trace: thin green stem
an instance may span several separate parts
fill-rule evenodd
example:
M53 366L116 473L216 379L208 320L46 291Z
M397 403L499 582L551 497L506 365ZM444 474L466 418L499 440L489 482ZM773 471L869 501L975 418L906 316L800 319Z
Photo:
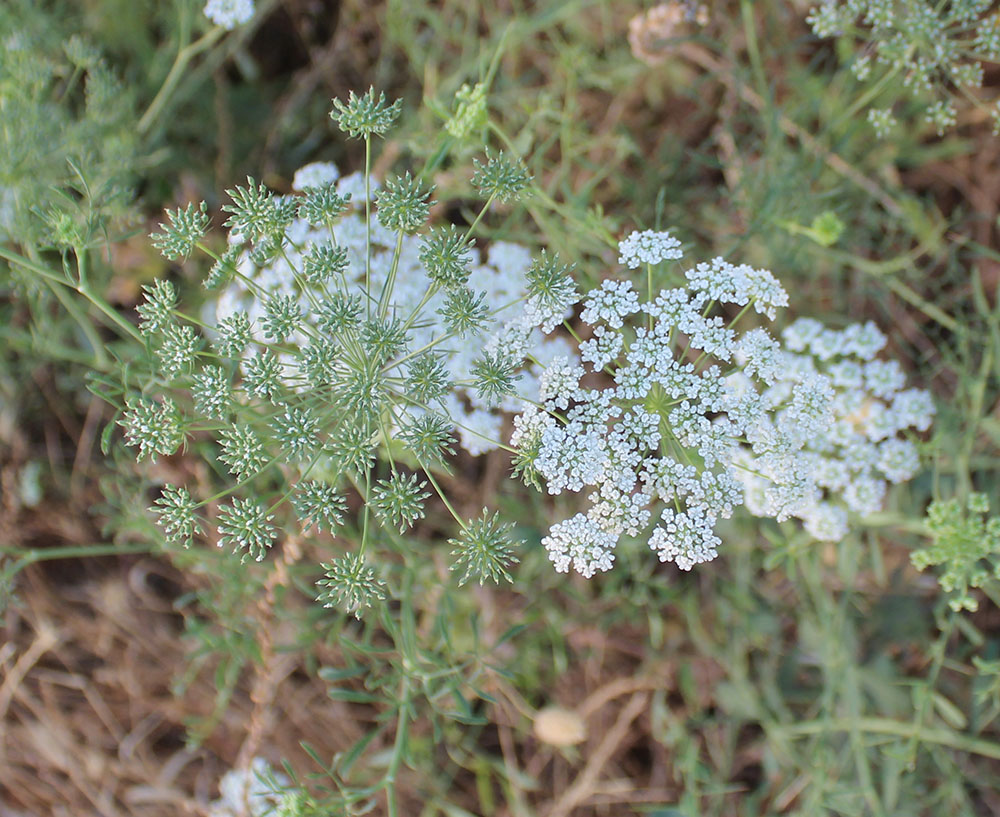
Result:
M435 479L429 467L420 462L421 467L435 491L449 512L464 531L467 529L464 519L458 514Z
M366 192L365 209L366 244L365 263L365 292L370 294L371 246L371 192L370 188L371 176L371 134L365 134L365 188ZM366 298L366 314L370 319L371 311L370 298Z
M0 573L0 587L10 581L18 572L32 564L43 561L103 556L148 553L156 549L150 544L134 544L126 545L104 544L102 545L79 545L28 550L18 557ZM0 547L0 553L13 557L19 550L15 548Z
M188 65L192 59L215 44L227 31L220 26L216 26L207 32L197 40L184 46L179 49L172 66L158 92L136 126L137 132L141 135L148 133L165 107L171 95L180 81Z
M411 698L410 681L409 677L404 668L404 673L401 678L398 698L399 702L396 731L390 763L383 782L385 788L387 800L387 810L389 817L398 817L399 811L395 786L399 769L402 763L404 752L408 738L409 712Z
M493 202L496 194L492 193L487 200L468 229L463 239L463 243L468 241L472 235L473 232L478 225Z
M363 499L364 501L362 530L362 538L358 552L359 558L363 558L369 541L370 519L371 474L372 470L371 465L368 465L365 470L365 487Z
M922 741L994 759L1000 759L1000 744L946 729L927 728L913 722L902 722L890 718L864 717L805 721L793 724L764 726L767 732L786 737L795 738L832 732L848 732L855 728L861 733L877 734Z
M392 263L389 274L383 286L378 305L378 315L380 319L385 319L391 299L391 295L395 284L404 236L404 232L400 230L397 237ZM419 306L415 313L419 311Z

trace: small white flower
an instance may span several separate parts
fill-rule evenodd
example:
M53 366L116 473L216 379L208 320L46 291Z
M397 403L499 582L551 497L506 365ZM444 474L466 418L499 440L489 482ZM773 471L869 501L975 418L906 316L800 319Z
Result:
M828 502L820 502L815 505L803 515L805 531L819 541L839 542L848 534L848 515L844 509Z
M746 332L740 339L738 346L738 356L744 360L744 372L749 376L755 376L768 385L772 385L778 378L782 371L784 359L780 346L771 338L765 330L757 328Z
M869 475L855 477L848 485L843 494L844 500L848 508L862 516L866 516L881 510L885 494L885 482Z
M717 256L711 262L698 264L686 273L690 286L712 300L744 306L752 301L756 311L772 319L776 318L776 308L787 306L788 300L787 293L770 271L755 269L746 264L735 266Z
M604 531L593 521L583 514L578 514L571 518L553 525L548 535L541 540L557 572L566 573L571 567L587 579L599 571L607 571L611 569L614 559L613 551L617 543L617 538Z
M633 289L631 282L625 281L604 280L599 290L592 291L585 301L585 307L581 315L581 320L592 325L601 319L613 328L622 328L624 318L638 311L639 307L638 295Z
M584 373L583 367L571 365L569 360L565 357L560 356L551 361L541 374L539 385L539 397L549 409L567 409L572 401L576 401L580 380Z
M665 508L661 515L662 525L655 527L648 546L657 553L661 562L674 561L680 570L690 571L694 565L709 561L717 557L717 548L722 542L712 531L712 520L696 509L685 512L676 512L670 508Z
M636 269L642 264L656 264L664 260L673 260L680 259L683 255L680 242L669 233L650 230L641 231L634 231L627 237L619 242L619 263L627 265L629 269Z
M622 335L613 331L609 331L604 325L599 325L594 330L594 334L592 338L580 344L580 353L582 361L591 363L595 371L600 370L618 358L622 350L624 341Z
M864 324L854 324L848 327L843 331L844 349L844 354L851 354L863 360L872 360L877 353L883 349L887 341L886 337L873 322L869 321Z
M878 448L878 468L891 483L899 483L910 479L918 472L920 464L919 455L915 445L908 440L893 437L880 444Z
M208 0L204 8L204 14L214 23L228 30L232 30L237 26L247 23L253 17L255 9L253 0Z

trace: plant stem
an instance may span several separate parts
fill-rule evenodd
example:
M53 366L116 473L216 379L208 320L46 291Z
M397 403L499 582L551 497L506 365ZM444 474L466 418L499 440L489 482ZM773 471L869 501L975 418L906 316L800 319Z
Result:
M1000 759L1000 744L984 739L972 737L945 729L928 729L915 722L903 722L890 718L864 717L856 719L843 718L808 721L785 725L773 725L766 727L767 731L793 738L821 734L825 732L848 732L855 729L863 733L887 735L914 740L918 739L930 743L994 759Z
M158 92L137 124L137 132L141 135L145 135L151 128L165 106L170 96L180 81L189 62L195 57L215 44L225 33L225 29L220 26L216 26L207 32L199 39L179 49L172 66Z
M365 188L366 192L365 207L366 244L365 265L365 293L369 295L366 299L366 313L369 319L371 315L370 292L371 242L371 194L370 189L371 167L371 134L365 134Z
M155 550L154 546L148 544L140 545L136 544L128 545L103 544L99 545L80 545L28 550L0 573L0 588L4 585L23 569L37 562L50 560L145 553ZM18 552L16 548L0 547L0 553L12 556Z
M389 817L398 817L399 813L395 787L397 774L401 765L408 735L410 696L410 679L404 667L404 673L400 682L399 703L396 732L390 764L383 782L386 791L387 801L387 809Z

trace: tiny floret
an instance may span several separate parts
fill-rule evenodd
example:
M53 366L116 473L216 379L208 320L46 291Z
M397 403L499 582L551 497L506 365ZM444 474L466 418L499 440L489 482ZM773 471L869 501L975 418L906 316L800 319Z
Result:
M207 230L209 219L206 202L200 202L197 206L190 202L185 208L167 211L168 222L159 224L162 232L151 234L152 244L167 258L173 260L186 259Z
M475 171L472 178L472 183L484 197L503 203L518 200L523 192L530 184L532 177L520 163L501 152L494 156L487 152L487 160L485 166L477 158L473 160Z
M158 522L168 542L189 547L192 539L200 530L200 523L196 513L196 505L186 488L170 485L165 485L159 498L154 501L154 505L150 510L159 517Z
M386 583L377 578L373 569L367 566L363 555L358 553L348 553L328 564L322 564L326 575L316 583L321 590L316 599L328 608L339 608L359 619L365 609L386 598Z

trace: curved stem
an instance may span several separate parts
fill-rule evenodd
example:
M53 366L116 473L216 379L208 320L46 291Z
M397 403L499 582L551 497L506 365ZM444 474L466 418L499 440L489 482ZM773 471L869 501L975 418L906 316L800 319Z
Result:
M137 130L140 135L146 135L160 115L171 95L180 81L188 65L192 59L215 44L225 33L225 29L217 25L197 40L179 49L172 66L158 92L137 124Z
M155 548L150 545L126 545L104 544L102 545L87 545L29 550L14 561L11 565L0 571L0 590L21 570L36 562L60 559L71 559L89 557L134 554L152 552ZM10 556L18 552L13 548L0 548L0 552Z

